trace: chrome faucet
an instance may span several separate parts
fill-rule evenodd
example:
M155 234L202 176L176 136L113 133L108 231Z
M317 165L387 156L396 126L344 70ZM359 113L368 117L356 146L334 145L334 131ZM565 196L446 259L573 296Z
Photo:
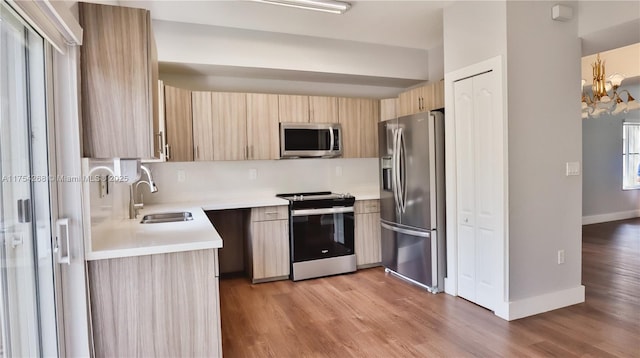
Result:
M149 189L151 193L157 193L158 189L155 183L152 178L150 170L146 166L142 165L140 167L147 177L147 180L139 180L134 184L130 185L130 192L129 215L129 219L136 219L139 211L144 208L143 197L142 193L140 193L140 203L136 203L135 195L137 192L138 186L143 183L148 185Z

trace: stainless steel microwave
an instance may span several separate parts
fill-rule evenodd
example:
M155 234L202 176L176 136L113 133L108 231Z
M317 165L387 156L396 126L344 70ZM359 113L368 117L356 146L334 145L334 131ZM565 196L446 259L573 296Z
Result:
M288 158L337 157L342 155L342 136L340 124L298 123L280 123L280 158Z

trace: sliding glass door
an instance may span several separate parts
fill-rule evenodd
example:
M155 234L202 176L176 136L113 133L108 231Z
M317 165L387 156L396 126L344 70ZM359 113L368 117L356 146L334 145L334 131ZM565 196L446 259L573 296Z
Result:
M0 10L0 173L2 180L0 191L0 358L5 357L57 356L56 309L51 224L51 211L49 181L45 68L45 41L22 21L6 4L2 2Z

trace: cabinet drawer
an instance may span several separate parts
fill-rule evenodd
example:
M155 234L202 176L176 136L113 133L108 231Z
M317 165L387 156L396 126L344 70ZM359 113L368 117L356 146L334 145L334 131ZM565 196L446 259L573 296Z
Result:
M260 221L283 220L288 219L288 206L273 206L271 207L260 207L251 209L251 221L254 222Z
M361 200L355 202L355 213L359 214L370 213L379 212L380 210L380 204L379 200Z

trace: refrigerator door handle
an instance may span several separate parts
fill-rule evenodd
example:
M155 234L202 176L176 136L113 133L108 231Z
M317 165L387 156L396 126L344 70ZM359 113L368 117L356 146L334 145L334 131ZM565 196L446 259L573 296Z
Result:
M436 212L437 208L437 200L442 199L437 197L436 178L436 152L435 133L435 116L431 113L428 118L429 155L429 177L431 178L430 183L430 217L431 229L437 228L437 216Z
M396 232L413 236L421 237L425 238L429 238L431 237L431 233L429 232L419 231L408 229L398 227L387 224L383 222L380 223L380 224L382 228L383 228Z
M400 214L401 210L399 194L399 181L398 179L399 175L398 160L399 156L398 149L398 139L399 129L395 129L393 135L393 147L392 168L392 172L393 182L392 184L394 200L395 208L397 213Z
M400 178L399 180L400 184L401 202L402 212L404 213L406 210L407 195L406 170L406 146L404 138L404 133L402 129L400 129L399 136L399 147L400 157L399 161L400 165L399 174Z

